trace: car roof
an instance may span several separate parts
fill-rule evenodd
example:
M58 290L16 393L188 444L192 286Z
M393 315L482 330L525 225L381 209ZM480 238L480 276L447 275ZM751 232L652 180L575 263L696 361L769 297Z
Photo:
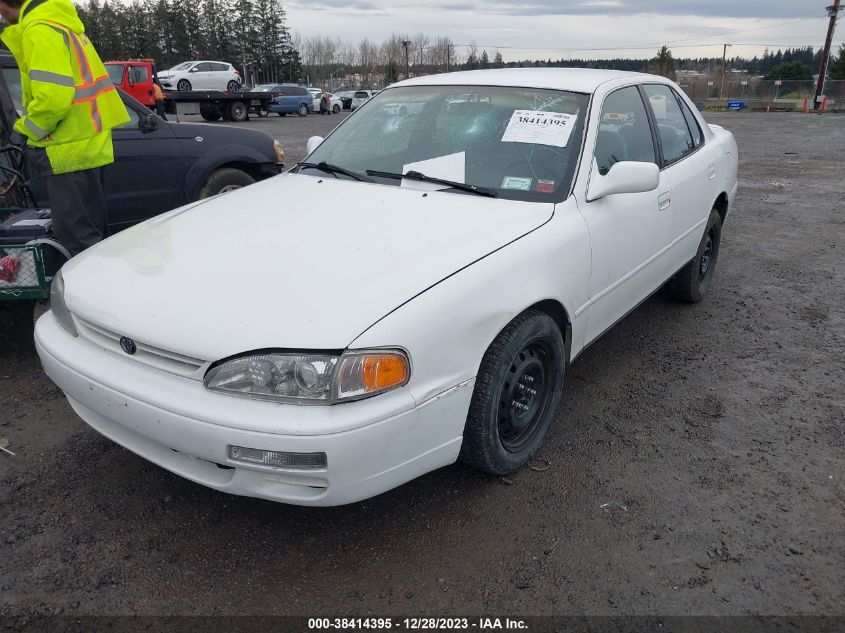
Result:
M593 93L602 84L614 80L628 78L653 79L665 82L663 77L633 72L609 70L573 68L511 68L487 70L466 71L432 75L406 80L392 86L435 85L458 85L503 86L544 88L587 93Z

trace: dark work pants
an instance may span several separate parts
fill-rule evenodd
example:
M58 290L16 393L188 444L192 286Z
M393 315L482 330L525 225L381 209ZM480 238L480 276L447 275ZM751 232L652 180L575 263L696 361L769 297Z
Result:
M62 174L53 174L45 149L29 148L26 153L32 165L38 170L46 183L50 203L53 234L60 243L67 248L72 256L99 242L107 236L107 223L108 215L105 195L104 168L97 168Z

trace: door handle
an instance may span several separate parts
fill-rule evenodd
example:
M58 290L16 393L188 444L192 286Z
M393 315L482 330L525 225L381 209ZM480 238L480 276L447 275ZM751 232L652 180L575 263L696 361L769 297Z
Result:
M660 195L658 201L658 206L660 211L665 210L671 206L670 194L668 192Z

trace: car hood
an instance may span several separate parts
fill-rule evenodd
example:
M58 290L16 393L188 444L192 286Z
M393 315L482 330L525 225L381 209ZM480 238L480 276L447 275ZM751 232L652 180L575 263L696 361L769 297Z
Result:
M283 175L173 211L119 233L68 262L63 269L68 309L76 316L115 333L180 354L204 360L215 360L251 350L270 348L342 350L377 320L448 276L542 225L552 216L554 205L485 198L451 192L433 192L294 174Z

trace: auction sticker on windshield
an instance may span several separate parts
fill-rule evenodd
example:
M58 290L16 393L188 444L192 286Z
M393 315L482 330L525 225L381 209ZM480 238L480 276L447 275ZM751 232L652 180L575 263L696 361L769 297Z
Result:
M510 120L501 141L566 147L573 128L577 119L577 115L564 113L524 110L515 110Z

